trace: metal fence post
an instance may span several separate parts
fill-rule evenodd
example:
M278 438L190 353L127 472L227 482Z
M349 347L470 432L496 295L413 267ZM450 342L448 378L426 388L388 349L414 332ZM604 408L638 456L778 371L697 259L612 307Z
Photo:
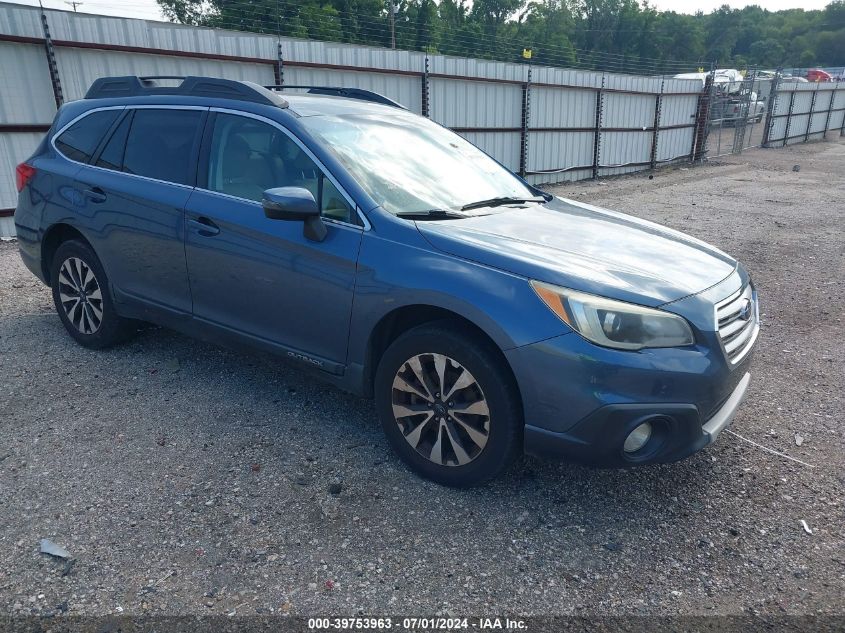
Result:
M764 148L768 147L770 136L774 123L774 117L776 110L777 98L780 80L782 72L782 68L778 68L772 80L767 106L766 119L762 144Z
M812 94L807 126L805 132L804 138L804 142L807 142L811 133L811 128L813 120L814 109L817 98L817 96L820 86L820 82L816 82L816 88Z
M829 126L834 103L836 95L839 85L839 80L837 80L836 84L831 92L830 90L830 95L827 112L826 113L825 123L823 131L823 139L826 139L826 135Z
M842 115L842 125L839 129L839 136L845 136L845 112L843 112Z
M651 150L650 155L650 168L654 170L657 163L657 155L659 131L663 93L665 84L665 76L661 76L660 92L655 95L655 103L653 123L653 133Z
M791 125L791 120L792 116L795 97L795 90L790 91L790 100L786 119L787 117L782 145L782 146L786 146L789 138L789 134Z
M428 53L426 55L424 61L424 71L421 80L421 95L422 99L421 108L423 116L429 118L430 116L430 93L429 76L430 70Z
M699 97L699 102L697 110L696 127L694 128L693 149L691 156L691 162L703 160L706 152L706 146L709 133L709 128L710 118L715 90L715 63L711 63L711 69L705 80L705 84L704 89Z
M63 93L57 65L55 53L51 37L46 14L42 6L40 14L45 43L45 49L54 97L57 109L63 105Z
M592 176L594 180L598 178L600 161L601 133L601 128L603 108L604 89L606 81L604 73L602 76L601 88L597 89L596 96L595 119Z
M276 63L274 66L274 77L275 85L282 86L284 83L284 63L281 38L282 34L281 21L283 13L281 5L281 0L276 0L276 25L277 47L277 58Z
M275 84L279 86L284 85L284 61L281 41L277 41L277 62L274 66L274 74Z
M527 81L522 84L522 106L521 129L521 137L519 163L519 175L524 178L526 174L526 169L528 145L528 127L530 119L530 97L532 74L532 69L529 65L527 75Z

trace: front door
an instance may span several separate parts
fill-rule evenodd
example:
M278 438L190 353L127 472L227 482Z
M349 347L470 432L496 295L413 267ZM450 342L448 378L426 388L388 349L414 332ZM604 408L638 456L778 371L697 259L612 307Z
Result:
M334 373L340 373L345 363L358 253L363 229L356 222L352 204L301 145L279 126L268 121L234 114L212 113L206 133L207 160L201 163L197 186L186 206L186 253L195 318L278 347L283 352ZM329 232L324 242L311 241L303 235L303 223L267 219L260 204L264 190L284 186L308 187L320 205Z

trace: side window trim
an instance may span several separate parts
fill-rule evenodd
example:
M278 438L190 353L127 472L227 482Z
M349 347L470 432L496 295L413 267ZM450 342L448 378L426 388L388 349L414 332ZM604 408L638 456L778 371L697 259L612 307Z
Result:
M208 114L201 137L201 141L197 163L196 187L204 190L208 190L208 174L212 139L217 116L217 111L211 110Z
M220 113L254 119L266 123L278 129L294 142L314 163L320 171L321 177L328 178L346 200L357 217L358 222L347 222L333 218L322 216L325 221L366 230L371 228L369 223L357 204L325 166L299 138L284 126L276 121L263 116L247 112L218 107L211 107L209 119L206 125L213 123L211 114ZM198 177L196 187L215 194L246 201L259 205L258 202L207 189L208 184L206 180L202 187ZM201 154L206 175L210 150L211 131L208 136L209 147L203 146L204 154ZM202 138L205 142L205 133Z

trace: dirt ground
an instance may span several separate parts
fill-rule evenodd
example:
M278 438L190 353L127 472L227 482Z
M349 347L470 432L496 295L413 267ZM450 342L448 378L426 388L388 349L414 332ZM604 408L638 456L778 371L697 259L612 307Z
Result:
M329 388L272 359L236 354L154 327L120 348L96 353L77 346L64 332L45 289L23 268L13 243L0 243L0 614L408 614L741 614L765 617L789 614L845 614L845 325L845 141L837 140L776 150L755 150L695 168L674 168L620 179L564 185L554 193L621 210L686 231L740 258L751 271L761 296L763 325L749 394L731 429L711 447L677 464L608 472L528 459L485 488L462 491L445 489L416 478L390 453L371 403ZM38 553L41 538L49 538L73 554L73 565ZM738 436L802 462L767 452Z

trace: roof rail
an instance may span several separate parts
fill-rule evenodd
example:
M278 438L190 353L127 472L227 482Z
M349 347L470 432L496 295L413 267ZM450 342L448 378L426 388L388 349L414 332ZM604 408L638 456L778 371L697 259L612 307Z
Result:
M347 87L314 86L312 85L269 85L264 87L271 91L280 91L288 89L302 89L307 90L309 94L336 96L361 100L373 102L403 109L407 109L406 107L378 93L363 89Z
M120 77L103 77L94 81L85 95L85 99L96 99L122 97L164 95L175 95L220 98L252 102L284 108L289 105L281 96L253 82L193 76L124 76ZM181 81L177 86L162 86L156 81L160 79Z

